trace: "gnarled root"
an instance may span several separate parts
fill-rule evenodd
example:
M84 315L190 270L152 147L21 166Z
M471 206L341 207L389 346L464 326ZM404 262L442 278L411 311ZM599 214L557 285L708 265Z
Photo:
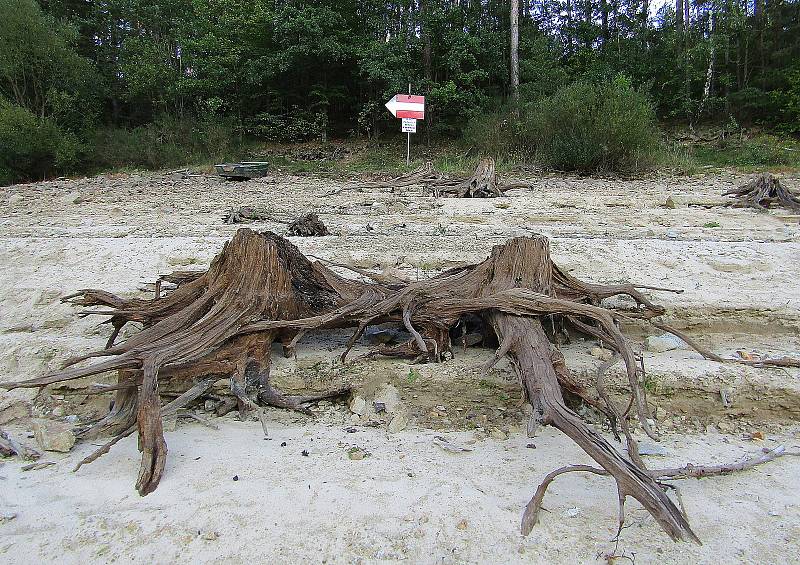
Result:
M572 278L551 261L546 237L516 238L494 248L489 258L479 264L456 268L428 280L410 282L362 273L368 280L345 278L318 262L312 263L285 239L273 233L240 229L205 272L176 279L177 288L153 300L123 299L105 291L85 290L68 298L77 305L103 307L82 313L108 315L116 329L131 321L141 322L145 329L118 344L70 359L61 371L21 382L1 383L4 388L39 387L114 370L120 372L113 413L83 434L87 437L106 431L120 434L80 463L95 460L123 437L138 431L142 460L136 487L143 496L156 488L165 467L167 452L161 418L205 395L214 382L227 378L233 399L219 409L259 410L264 425L262 405L271 405L308 413L307 403L347 392L346 387L315 395L289 396L272 387L269 376L271 343L278 341L291 356L301 337L314 329L356 328L342 355L342 361L369 324L401 323L411 336L405 343L381 346L376 352L438 363L453 354L450 331L466 319L483 320L484 338L497 337L500 346L485 370L504 355L510 358L538 422L554 426L571 438L616 481L621 509L628 495L642 503L672 539L698 541L687 521L641 462L627 422L633 411L644 431L654 438L639 363L620 328L620 320L631 317L653 321L664 309L651 303L635 285L595 285ZM555 340L569 325L602 341L624 362L631 397L628 409L619 410L604 392L600 370L594 392L573 380L561 354L552 351L541 321L549 321ZM628 442L630 461L584 423L563 403L562 388L580 396L606 413L615 431L618 423ZM534 525L546 485L562 471L549 475L523 518L523 533ZM602 299L619 294L635 300L636 310L622 312L600 306ZM178 389L191 381L192 387L162 408L159 385ZM490 179L494 163L486 163L480 178ZM479 183L468 190L482 190Z

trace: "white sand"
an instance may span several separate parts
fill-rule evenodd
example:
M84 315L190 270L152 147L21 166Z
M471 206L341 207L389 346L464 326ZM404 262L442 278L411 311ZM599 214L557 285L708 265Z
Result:
M404 559L419 563L599 562L614 549L615 493L610 480L576 475L559 478L550 491L541 525L526 539L517 534L522 509L545 473L567 463L589 462L579 449L553 430L543 430L533 451L513 425L522 423L513 399L479 387L479 350L443 365L419 367L420 381L401 390L414 412L414 426L398 435L360 426L351 435L345 408L331 409L316 422L270 410L272 441L263 441L259 424L219 418L220 431L185 423L167 437L170 453L165 477L156 493L141 499L133 488L138 465L135 438L126 439L100 460L72 475L71 466L95 446L83 443L67 456L47 455L57 466L23 473L17 460L6 460L0 471L0 511L18 516L0 525L0 560L16 563L65 562L377 562ZM96 319L76 320L74 309L59 303L59 296L87 286L132 294L157 274L177 269L203 268L237 228L218 221L227 206L246 204L267 207L280 219L291 219L300 211L314 208L336 236L292 240L307 254L369 266L396 268L409 277L423 277L461 261L477 261L509 236L541 231L551 236L554 259L580 277L600 282L628 281L686 289L682 295L652 293L694 336L726 355L737 349L776 353L800 351L800 229L796 215L686 206L691 202L721 201L719 193L746 179L732 176L624 181L547 177L503 200L445 200L438 202L409 194L344 192L328 199L319 196L342 185L330 180L278 176L242 184L201 177L174 181L157 175L119 176L0 188L0 273L0 381L27 378L56 367L68 355L102 346L109 330ZM629 502L628 521L616 551L636 556L636 562L795 563L800 529L800 459L787 457L760 469L729 477L682 482L683 500L703 547L672 543L635 502ZM695 430L724 420L740 433L666 436L669 458L650 458L652 466L730 461L780 442L797 451L800 386L797 370L760 370L710 363L685 350L644 356L657 385L670 389L653 400L670 413ZM428 416L432 404L494 404L489 424L512 431L509 441L482 440L464 455L447 454L431 443L433 433L468 441L470 432L435 432L427 427L461 430L463 421ZM315 362L337 356L337 343L312 339L300 347L299 361L281 361L275 374L301 383ZM408 366L397 362L378 362L353 372L356 380L378 374L402 385ZM568 347L568 364L591 365L588 343ZM33 411L48 415L61 401L38 397ZM363 461L349 461L345 451L354 444L373 453ZM741 431L767 430L767 442L742 442ZM734 409L722 409L717 391L724 386L733 392ZM32 391L13 391L0 398L33 398ZM679 206L674 211L659 207L670 194ZM283 224L260 223L254 228L284 230ZM97 405L67 404L76 413ZM503 370L491 377L502 385Z

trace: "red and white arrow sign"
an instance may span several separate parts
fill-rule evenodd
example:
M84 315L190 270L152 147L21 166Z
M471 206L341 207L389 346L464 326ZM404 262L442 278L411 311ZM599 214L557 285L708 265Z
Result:
M401 118L405 118L424 119L425 105L425 97L421 96L405 94L397 94L385 104L394 117Z

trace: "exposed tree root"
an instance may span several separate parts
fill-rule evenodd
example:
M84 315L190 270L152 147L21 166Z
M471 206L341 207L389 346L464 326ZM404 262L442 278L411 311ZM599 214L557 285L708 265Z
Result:
M800 211L800 199L780 183L779 179L769 173L763 173L738 188L732 189L724 193L723 196L732 196L736 201L736 205L755 208L762 211L768 209L772 204L781 205L793 211Z
M302 336L313 330L349 327L355 329L342 354L342 361L369 325L391 322L403 326L411 337L398 345L381 344L375 353L436 362L454 355L449 331L460 325L465 332L466 320L483 320L485 334L493 333L500 345L494 358L509 357L526 396L534 408L533 422L554 426L571 438L616 481L621 507L628 495L640 501L672 539L698 541L682 512L671 501L638 456L627 420L635 415L644 432L654 438L639 361L620 330L619 321L633 316L648 321L664 313L633 285L605 286L585 283L565 273L552 262L546 237L516 238L496 247L482 263L451 269L432 279L413 282L367 275L367 281L344 278L319 262L312 263L288 241L273 233L240 229L203 274L175 278L175 290L153 300L125 299L101 290L86 289L66 299L77 305L102 307L80 313L106 315L116 331L132 320L143 324L143 330L118 344L67 360L62 370L26 381L0 384L3 388L40 387L114 370L119 371L114 406L108 416L82 433L84 438L107 432L117 436L80 464L94 460L125 436L138 431L142 459L136 487L143 496L155 490L164 471L167 451L161 419L205 395L214 382L227 378L233 400L224 402L220 410L258 411L264 426L262 406L269 405L308 413L306 403L347 392L346 388L305 396L287 396L270 384L271 344L278 340L290 356ZM630 391L630 405L623 411L612 403L603 388L601 370L594 391L576 384L560 354L553 351L542 322L553 330L553 340L568 326L601 339L623 361ZM627 458L565 406L562 388L601 408L625 434L631 456ZM621 311L601 306L602 299L627 295L637 307ZM187 391L162 407L160 389ZM536 520L528 514L522 530L526 533Z
M267 221L281 223L289 223L289 222L274 219L267 211L261 210L252 206L241 206L238 208L232 208L226 212L222 219L224 223L228 224L249 223L257 221Z
M760 454L739 462L709 466L689 464L683 467L675 468L647 470L646 473L655 480L672 480L692 478L700 478L724 475L747 470L774 460L788 454L783 446L779 446L773 449L764 449ZM522 528L523 535L529 533L538 520L539 515L547 489L554 479L561 475L572 472L585 472L605 476L610 474L607 470L586 465L571 465L550 472L539 485L533 497L526 507L522 520ZM623 502L621 497L620 504L619 526L621 530L624 521Z
M505 191L517 188L527 188L531 185L524 183L500 184L496 174L494 159L486 157L480 160L473 175L467 178L450 178L434 169L432 163L428 162L423 166L411 172L387 181L382 181L363 183L337 191L327 193L323 196L328 196L339 193L347 189L384 189L392 191L412 186L423 186L423 194L431 194L436 197L481 198L502 197Z

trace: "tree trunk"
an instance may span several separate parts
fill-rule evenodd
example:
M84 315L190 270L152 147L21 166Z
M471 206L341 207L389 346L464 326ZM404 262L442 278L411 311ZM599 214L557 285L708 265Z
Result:
M515 116L519 117L519 0L510 0L510 62L511 66L510 73L511 82L512 104L513 111Z

